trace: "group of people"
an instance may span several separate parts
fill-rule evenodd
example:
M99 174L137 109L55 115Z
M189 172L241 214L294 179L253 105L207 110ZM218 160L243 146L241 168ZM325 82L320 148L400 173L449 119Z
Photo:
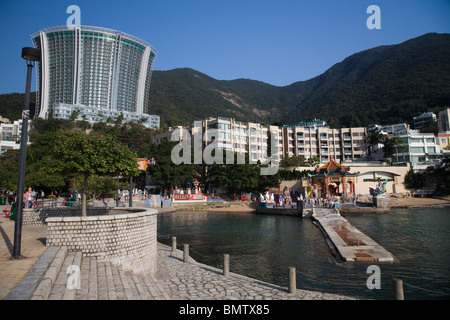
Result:
M27 191L24 192L23 197L23 207L26 208L33 208L34 204L35 204L38 197L43 197L44 195L42 190L39 195L38 195L36 191L31 188L33 187L28 187ZM9 206L13 203L17 202L17 197L16 193L11 190L4 191L7 196Z
M303 194L296 192L289 192L273 193L267 192L264 194L259 194L259 202L269 202L273 203L277 207L285 207L288 203L293 209L293 204L296 203L298 208L302 207L305 208L306 204L313 206L324 207L338 209L340 208L340 202L348 202L352 201L355 207L359 196L355 195L352 198L335 196L328 194L325 198L320 197L316 194L312 193L303 199ZM252 196L252 202L254 199Z
M324 198L318 197L317 198L313 197L309 197L309 204L312 206L326 207L331 208L335 208L336 204L338 207L341 200L340 197L336 196L332 196L334 197L328 197Z
M304 206L303 196L297 192L291 192L286 190L279 193L272 193L268 191L264 194L260 193L259 198L259 202L269 202L274 203L276 208L281 207L285 208L288 203L292 209L295 202L298 210L302 206ZM254 199L252 196L252 202Z

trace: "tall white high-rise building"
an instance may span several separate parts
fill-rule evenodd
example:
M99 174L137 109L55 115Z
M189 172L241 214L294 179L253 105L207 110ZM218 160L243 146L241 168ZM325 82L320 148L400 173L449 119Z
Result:
M122 113L124 120L141 119L145 123L149 117L148 100L150 91L151 69L157 52L147 43L131 35L106 28L87 26L71 29L66 26L50 27L31 35L35 45L41 52L41 60L38 66L38 89L35 116L46 118L51 115L61 118L70 117L70 113L76 110L79 117L96 114L101 118L106 115L114 119ZM88 118L87 120L97 120Z

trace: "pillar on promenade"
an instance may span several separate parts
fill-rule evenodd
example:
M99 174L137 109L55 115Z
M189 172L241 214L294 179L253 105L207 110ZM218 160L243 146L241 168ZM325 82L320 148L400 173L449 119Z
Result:
M229 254L224 254L223 257L223 275L227 277L228 275L229 277Z
M183 254L183 260L184 262L188 262L189 260L189 244L184 244L183 247L184 245Z
M393 278L393 296L394 300L404 300L403 283L404 282L400 279Z
M175 252L177 247L177 242L176 237L172 237L172 252Z
M289 293L293 294L294 293L296 292L296 268L294 267L289 267Z

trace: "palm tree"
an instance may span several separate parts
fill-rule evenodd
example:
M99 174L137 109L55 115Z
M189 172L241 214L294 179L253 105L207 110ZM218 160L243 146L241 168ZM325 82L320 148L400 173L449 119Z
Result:
M384 146L383 150L385 159L390 159L391 164L392 162L392 157L400 152L404 152L407 151L407 145L405 141L401 138L397 136L386 136L381 142Z

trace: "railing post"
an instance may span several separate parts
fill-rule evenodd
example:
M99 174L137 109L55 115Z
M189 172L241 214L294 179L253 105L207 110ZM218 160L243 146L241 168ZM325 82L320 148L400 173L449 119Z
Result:
M400 279L393 278L393 296L394 300L404 300L403 283L404 282Z
M184 244L183 257L184 262L188 262L189 260L189 244Z
M176 237L172 237L172 252L175 252L176 251L177 243Z
M293 294L294 293L296 292L296 268L294 267L289 267L289 293Z
M228 275L229 277L229 254L224 254L223 257L223 276L227 277Z

